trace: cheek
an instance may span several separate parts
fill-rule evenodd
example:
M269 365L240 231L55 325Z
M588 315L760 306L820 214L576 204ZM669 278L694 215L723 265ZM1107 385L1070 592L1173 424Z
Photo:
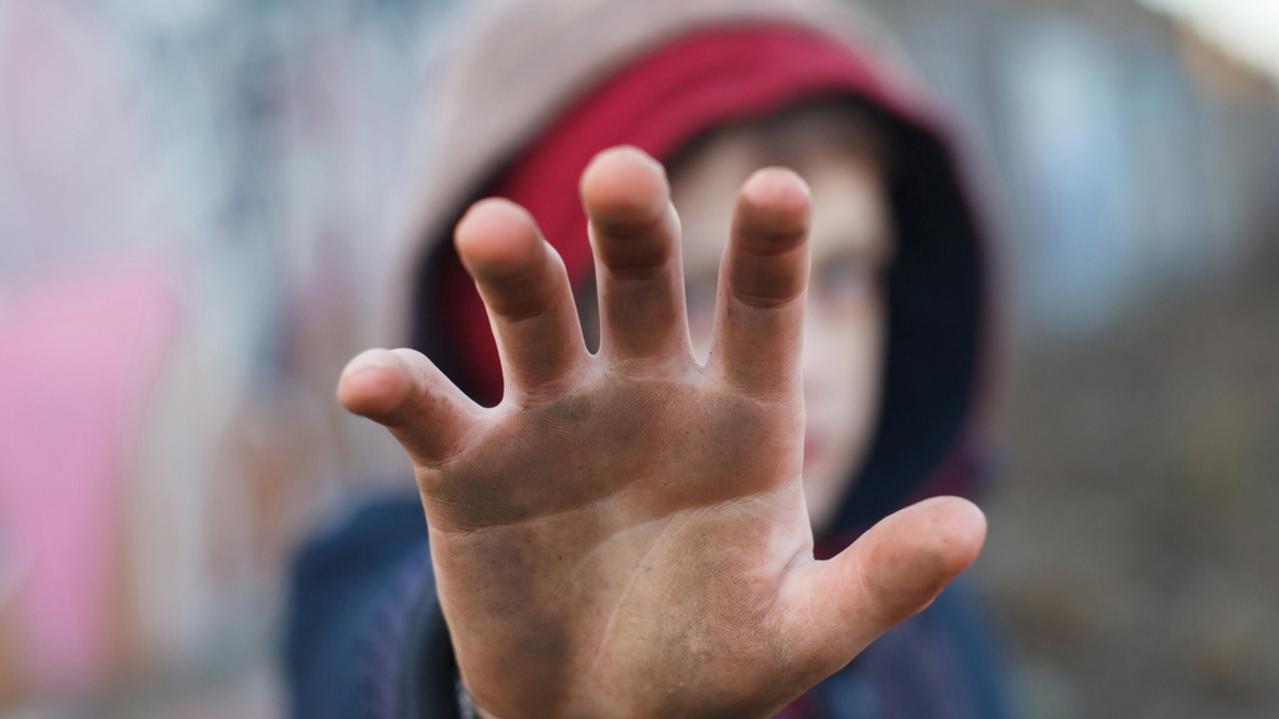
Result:
M863 306L850 313L851 307L810 306L805 336L804 383L806 410L806 446L804 476L805 493L811 519L817 532L828 527L855 469L862 463L878 416L881 357L883 352L882 315L878 299L867 298Z
M695 354L699 361L705 361L709 352L712 335L716 303L714 282L691 280L686 280L686 300L690 334Z
M829 436L830 441L838 443L844 451L835 452L851 462L868 439L878 413L879 388L883 350L882 317L878 299L868 297L856 307L845 306L834 309L811 306L805 336L804 379L809 421L813 428Z

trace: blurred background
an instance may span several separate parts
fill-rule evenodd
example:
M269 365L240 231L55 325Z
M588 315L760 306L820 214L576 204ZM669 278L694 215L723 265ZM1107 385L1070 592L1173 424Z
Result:
M381 255L399 224L415 117L431 90L423 85L437 28L452 3L399 0L0 0L0 717L276 717L283 700L274 664L287 559L301 537L368 487L354 478L402 473L400 454L338 411L331 389L344 360L371 341ZM997 416L1001 477L986 500L993 531L976 576L1001 629L1025 716L1279 717L1279 190L1279 5L1270 0L883 0L870 2L955 113L1006 244L1008 352Z

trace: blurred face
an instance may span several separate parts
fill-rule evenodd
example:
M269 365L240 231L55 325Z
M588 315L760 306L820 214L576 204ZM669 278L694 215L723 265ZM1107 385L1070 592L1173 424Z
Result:
M699 358L704 360L710 343L719 260L725 244L737 190L751 172L766 164L785 164L799 173L811 186L814 210L811 237L812 271L807 305L803 360L806 419L804 485L811 521L818 532L829 525L865 452L877 420L884 341L885 306L880 281L892 252L893 241L885 189L879 166L870 153L824 140L839 128L821 127L821 118L797 119L784 129L794 141L766 153L757 131L746 128L723 132L681 162L671 179L673 198L682 222L684 259L692 339Z

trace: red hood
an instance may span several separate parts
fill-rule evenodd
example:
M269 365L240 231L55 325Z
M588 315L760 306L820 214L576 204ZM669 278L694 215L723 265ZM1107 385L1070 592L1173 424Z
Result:
M694 137L715 126L770 114L802 101L845 97L870 108L886 126L895 159L890 185L900 250L889 278L888 354L880 426L867 461L842 511L836 529L841 535L911 500L938 493L971 493L974 480L971 425L985 348L989 346L984 254L980 231L934 112L919 103L870 57L844 42L807 27L775 22L754 22L698 28L675 38L614 71L566 107L536 139L495 170L479 194L504 196L528 208L564 259L574 284L588 278L592 265L583 214L575 191L578 177L594 154L616 144L636 145L659 159L669 159ZM414 344L428 352L457 383L480 401L493 404L501 395L501 368L483 305L447 242L437 242L416 283L416 307L431 307L428 317L414 317Z

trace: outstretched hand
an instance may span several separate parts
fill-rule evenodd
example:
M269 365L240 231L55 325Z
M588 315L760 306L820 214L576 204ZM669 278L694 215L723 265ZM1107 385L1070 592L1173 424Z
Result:
M817 561L801 483L805 418L799 363L808 262L809 195L803 182L787 169L760 169L741 188L721 268L712 348L704 366L693 358L685 310L678 221L661 166L636 149L618 148L600 154L582 176L581 195L589 220L599 296L601 339L598 355L587 352L563 263L522 208L500 199L477 202L456 227L456 246L487 307L501 355L506 393L495 408L481 408L461 393L421 354L408 349L367 351L352 360L341 377L337 397L348 409L387 426L411 456L428 522L437 589L464 683L480 708L498 717L765 716L845 665L885 630L922 609L976 557L985 536L985 518L970 502L955 498L930 499L886 518L831 561Z

